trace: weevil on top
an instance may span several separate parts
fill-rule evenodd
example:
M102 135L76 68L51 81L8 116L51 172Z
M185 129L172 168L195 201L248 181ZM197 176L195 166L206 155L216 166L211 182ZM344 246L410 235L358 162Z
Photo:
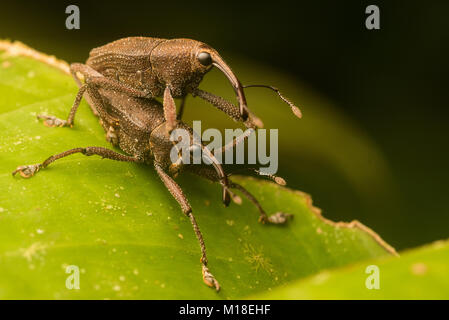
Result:
M130 96L148 98L163 97L163 104L164 116L168 124L167 129L170 133L176 125L176 121L181 119L184 109L185 99L188 94L200 97L224 112L236 121L243 122L246 127L251 128L263 127L263 122L248 109L244 92L244 88L255 87L264 87L274 90L284 102L288 104L296 116L301 117L301 112L291 101L283 96L277 88L264 85L253 85L243 86L232 70L215 49L202 42L190 39L165 39L149 37L129 37L117 40L97 48L92 49L85 64L73 63L70 67L72 74L80 87L79 96L81 96L89 85L120 91ZM232 107L232 103L218 96L198 88L205 74L211 70L214 66L224 73L231 84L236 94L238 102L238 110ZM60 126L71 125L70 119L62 120L55 117L45 117L46 124L50 126ZM173 98L183 98L178 112ZM82 86L79 73L84 77L85 82Z

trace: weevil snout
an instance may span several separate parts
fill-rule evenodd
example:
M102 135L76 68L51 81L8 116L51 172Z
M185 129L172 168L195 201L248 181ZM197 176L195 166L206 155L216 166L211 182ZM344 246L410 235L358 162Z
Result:
M199 41L188 39L172 39L163 42L154 49L150 58L152 67L157 73L159 80L170 87L173 97L181 97L190 92L193 92L199 85L205 74L215 66L225 75L231 84L236 94L238 100L241 116L244 121L248 118L248 111L245 96L242 85L232 70L221 57L216 50Z
M211 60L213 65L223 72L230 82L236 94L239 103L240 111L241 116L244 121L246 121L248 117L248 112L246 103L246 99L244 93L242 84L240 82L231 69L214 49L211 54Z
M150 136L149 144L155 162L165 169L168 169L171 174L175 175L182 170L183 165L202 165L204 158L208 160L206 163L211 165L214 169L218 180L223 187L222 200L224 205L228 206L231 200L229 180L221 164L211 151L201 143L195 142L193 134L186 130L187 126L183 123L179 123L177 129L184 129L188 132L185 136L182 131L172 131L175 136L179 134L176 144L177 145L173 145L174 140L167 133L166 126L168 122L164 122L154 129ZM188 158L188 163L183 162ZM201 160L198 164L196 160Z

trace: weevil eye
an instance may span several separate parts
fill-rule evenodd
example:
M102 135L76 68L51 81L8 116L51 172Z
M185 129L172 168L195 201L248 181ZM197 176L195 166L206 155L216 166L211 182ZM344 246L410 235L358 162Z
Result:
M212 59L209 53L205 52L200 52L197 56L198 60L202 65L207 66L211 65L212 63Z

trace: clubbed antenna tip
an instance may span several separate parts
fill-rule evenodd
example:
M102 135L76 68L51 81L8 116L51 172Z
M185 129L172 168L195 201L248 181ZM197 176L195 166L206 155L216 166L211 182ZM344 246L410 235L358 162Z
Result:
M272 90L276 92L281 99L282 100L290 106L292 111L296 117L297 116L298 118L302 118L302 114L301 110L297 107L287 98L275 87L267 85L245 85L247 86L243 86L243 88L258 87L267 88Z
M274 176L274 181L278 184L284 186L286 185L286 181L281 177L276 176L275 178Z
M264 176L272 180L278 184L279 185L285 186L287 184L285 180L281 177L267 173L261 172L261 171L254 168L248 168L253 171L257 174L261 176Z
M291 107L292 111L297 117L301 119L302 118L302 114L301 110L297 107L293 105Z

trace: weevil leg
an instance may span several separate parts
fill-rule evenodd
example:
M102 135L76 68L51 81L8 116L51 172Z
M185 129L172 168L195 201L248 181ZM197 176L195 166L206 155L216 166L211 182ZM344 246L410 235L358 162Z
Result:
M85 83L90 84L98 88L102 88L109 89L121 92L134 97L150 98L152 97L150 93L146 91L137 89L130 86L115 79L109 78L106 77L92 68L84 64L75 63L71 65L71 71L73 75L74 73L79 82L80 81L76 74L79 73L85 78Z
M85 65L78 63L74 63L70 65L70 71L76 83L79 88L83 85L82 81L83 80L79 78L78 72L82 73L81 72L80 70L84 70L84 73L86 72L84 66L89 67ZM97 110L96 111L96 106L91 99L92 98L88 95L90 94L85 94L84 98L85 98L88 103L88 104L92 111L95 116L99 116L99 114ZM84 75L83 74L83 79L84 77Z
M68 126L72 127L75 115L78 108L82 99L83 95L87 88L87 84L83 84L80 88L77 94L74 102L72 106L67 120L63 120L58 118L54 116L42 115L37 115L38 120L39 119L43 119L44 121L44 125L48 126L49 127L61 127Z
M217 150L214 150L214 154L222 154L226 152L228 150L232 149L236 146L244 142L248 137L252 135L255 131L253 128L249 128L239 136L235 138L231 141Z
M116 80L105 77L87 65L76 63L71 65L71 72L80 88L73 104L67 120L60 119L54 116L38 115L38 118L44 120L44 124L50 127L54 127L73 126L74 118L77 110L85 92L87 91L86 99L95 115L99 115L101 112L101 106L98 101L101 100L94 97L96 91L100 88L122 92L130 96L137 97L149 97L149 93L145 91L139 90L122 83ZM80 73L85 78L85 83L81 85L81 81L76 73ZM96 90L88 90L92 88Z
M74 119L76 112L85 92L88 87L86 83L83 84L81 80L78 75L79 72L85 79L95 77L102 77L102 75L93 69L86 65L78 63L70 64L70 71L78 86L79 90L77 94L74 102L71 109L67 120L63 120L58 118L54 116L42 115L38 115L37 117L44 120L44 125L51 127L59 127L68 126L72 127ZM96 104L92 100L90 96L86 93L85 97L93 113L97 116L99 115Z
M181 102L180 107L176 117L177 120L181 120L183 115L185 105L186 97L187 96L183 96Z
M272 215L268 216L262 207L257 199L247 190L242 186L236 183L232 182L230 182L230 187L238 190L256 206L260 214L259 217L259 222L263 223L282 224L286 223L289 218L293 216L292 215L287 213L279 212L276 213Z
M129 156L121 154L109 149L101 147L81 147L79 148L74 148L55 155L51 156L41 163L32 165L20 166L12 173L14 175L18 173L24 178L28 178L32 176L36 173L41 169L46 167L53 162L57 160L76 153L80 153L87 156L95 155L99 155L103 158L120 161L131 162L142 162L141 158Z
M228 180L229 188L238 190L256 206L259 212L259 222L264 223L279 224L283 224L287 222L289 218L294 217L290 214L282 212L278 212L272 215L267 215L265 211L257 199L245 188L239 184L235 183L229 179ZM220 181L217 173L208 166L197 166L191 165L184 168L189 171L198 175L204 178L215 182ZM241 202L241 198L231 192L231 197L235 203L240 204Z
M164 116L167 123L166 127L169 134L170 134L172 130L176 127L177 118L176 111L176 105L171 93L170 87L171 86L167 85L164 91L163 102Z
M217 96L213 94L199 89L195 89L192 93L193 97L197 96L201 98L210 103L218 109L224 112L234 120L238 122L242 122L243 120L240 113L240 109L233 104L227 100L221 97ZM244 121L244 125L248 128L261 128L264 126L262 121L250 111L248 119Z
M210 287L214 287L218 291L220 290L220 286L218 282L209 270L207 264L208 266L208 261L206 253L206 249L203 237L195 218L193 214L189 203L187 199L179 185L163 170L161 166L155 163L154 165L157 172L159 176L169 191L178 203L180 206L184 214L188 216L191 222L196 236L199 242L201 250L201 257L200 261L202 265L202 269L203 281Z

